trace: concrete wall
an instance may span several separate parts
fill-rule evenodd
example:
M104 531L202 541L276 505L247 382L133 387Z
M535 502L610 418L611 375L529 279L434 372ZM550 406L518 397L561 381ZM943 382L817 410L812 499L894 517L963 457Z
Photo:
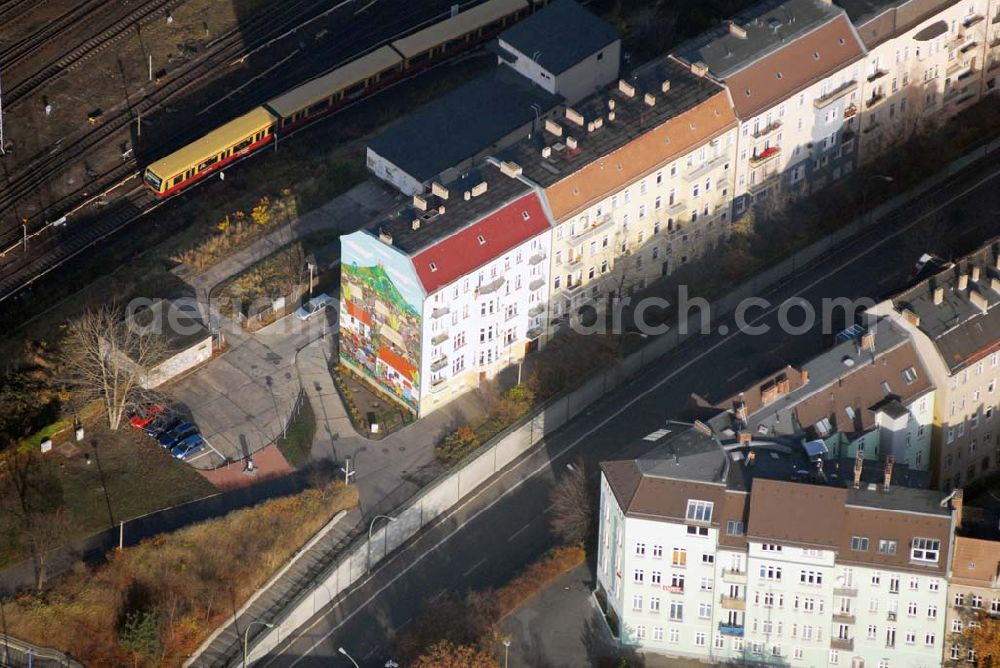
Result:
M570 105L594 93L617 79L621 54L620 39L587 57L563 72L555 74L543 67L528 54L523 53L502 39L498 39L499 46L517 58L512 62L503 58L498 59L500 64L508 66L549 92L562 95Z
M392 515L401 518L373 533L371 555L373 564L412 537L423 527L445 515L467 495L537 443L642 369L694 335L671 330L664 335L650 339L647 345L623 359L619 366L596 372L577 388L546 403L536 412L503 432L466 459L461 465L419 492ZM728 316L743 297L767 292L795 271L807 265L845 240L934 186L972 162L1000 148L999 139L953 162L940 173L909 192L893 198L876 209L873 213L816 242L785 261L758 275L713 304L711 312L716 318ZM273 620L274 628L259 637L248 654L251 661L257 661L276 647L322 607L365 575L369 539L366 533L356 540L325 576L318 578L314 589L301 596Z
M208 361L213 356L212 336L206 333L205 338L165 360L153 368L147 376L143 384L146 389L156 387L204 362Z
M366 148L366 160L368 169L377 177L397 188L404 194L408 196L424 192L423 184L395 165L375 152L370 148Z

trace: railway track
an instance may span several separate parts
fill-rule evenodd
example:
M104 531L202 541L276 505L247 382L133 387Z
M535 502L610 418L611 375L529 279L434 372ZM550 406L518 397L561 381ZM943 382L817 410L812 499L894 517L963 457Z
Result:
M41 6L45 4L47 0L8 0L0 4L0 23L6 23L13 19L21 8L30 4L33 9Z

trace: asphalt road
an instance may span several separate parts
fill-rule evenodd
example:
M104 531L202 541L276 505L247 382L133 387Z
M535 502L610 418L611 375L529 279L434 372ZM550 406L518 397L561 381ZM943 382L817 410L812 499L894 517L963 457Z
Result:
M273 654L256 665L289 668L352 666L337 650L342 646L363 666L383 666L391 654L391 636L441 591L497 587L555 543L547 523L548 493L555 474L577 457L584 457L590 471L600 460L637 454L622 449L682 411L692 391L707 396L721 396L741 388L778 363L799 363L826 348L833 336L820 334L820 325L800 336L784 335L777 326L778 303L790 297L802 297L818 308L823 297L880 298L904 287L920 252L939 249L947 255L968 251L1000 231L995 212L1000 210L1000 167L969 169L932 194L918 199L874 229L797 274L768 296L773 307L750 311L750 324L772 326L769 335L754 336L734 331L704 335L679 348L620 389L607 396L545 441L541 448L509 468L456 508L439 524L384 563L368 581L320 613Z

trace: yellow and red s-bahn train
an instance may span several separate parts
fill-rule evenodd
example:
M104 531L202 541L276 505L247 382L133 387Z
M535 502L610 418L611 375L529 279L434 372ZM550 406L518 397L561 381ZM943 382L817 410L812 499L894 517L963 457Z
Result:
M209 176L227 165L273 142L276 136L304 122L333 111L356 99L481 41L488 39L530 11L529 0L489 0L455 16L379 48L328 73L291 90L210 132L192 143L148 165L144 174L145 185L161 198L170 196Z

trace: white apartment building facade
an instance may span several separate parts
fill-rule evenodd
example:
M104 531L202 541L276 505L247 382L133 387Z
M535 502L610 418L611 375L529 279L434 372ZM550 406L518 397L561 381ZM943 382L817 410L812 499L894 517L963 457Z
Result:
M788 467L798 456L755 444L744 448L723 447L714 437L695 428L667 423L668 434L648 435L655 449L639 460L603 463L597 569L598 595L617 620L620 641L641 651L711 661L733 660L799 666L940 666L944 646L949 538L952 527L951 513L936 492L893 487L860 479L857 487L829 480L812 484L788 481Z

